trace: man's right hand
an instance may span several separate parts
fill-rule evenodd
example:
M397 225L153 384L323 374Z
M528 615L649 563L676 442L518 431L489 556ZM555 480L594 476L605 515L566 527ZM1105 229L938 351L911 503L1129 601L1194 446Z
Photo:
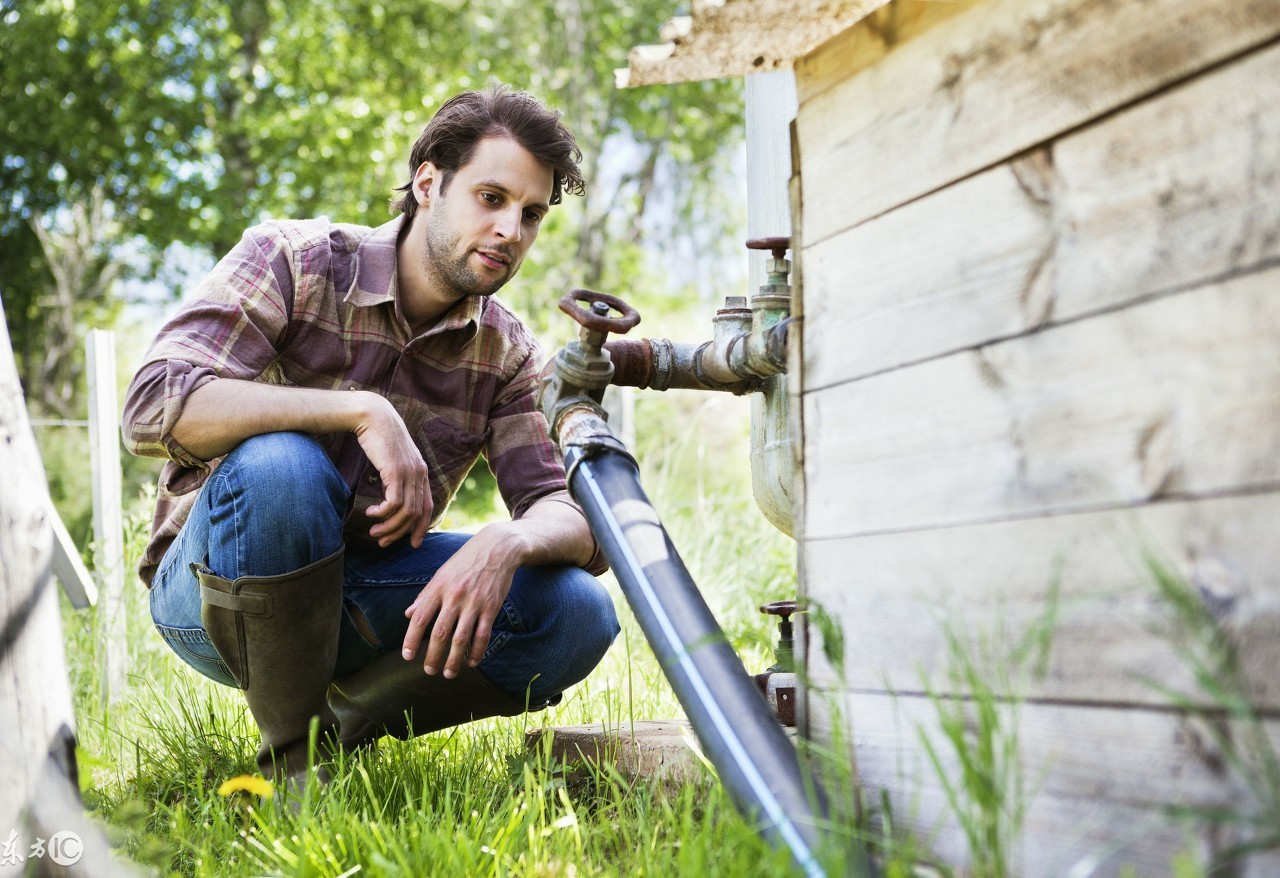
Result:
M208 382L191 393L172 431L174 439L195 456L206 461L227 453L244 439L264 433L291 430L315 434L346 432L355 434L367 458L378 473L384 492L383 501L366 509L366 515L378 522L370 529L370 535L384 548L407 534L415 548L421 545L434 511L427 476L427 467L398 412L386 398L369 391L322 390L269 384L235 379L220 379Z
M384 491L384 500L364 510L367 516L378 521L370 530L370 535L384 548L407 534L414 548L420 547L432 517L433 503L427 476L428 468L399 414L385 397L366 392L367 412L353 430L365 454L377 472Z

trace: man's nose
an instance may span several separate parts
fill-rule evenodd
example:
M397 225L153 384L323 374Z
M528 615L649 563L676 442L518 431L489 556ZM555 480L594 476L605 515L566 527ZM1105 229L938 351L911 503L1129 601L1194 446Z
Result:
M522 211L518 209L500 211L495 221L495 233L504 240L514 243L519 242L521 237L521 219Z

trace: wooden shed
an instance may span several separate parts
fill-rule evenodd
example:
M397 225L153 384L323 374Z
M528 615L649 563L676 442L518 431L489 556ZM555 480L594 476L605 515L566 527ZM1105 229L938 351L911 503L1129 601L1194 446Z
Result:
M968 711L963 735L981 736L975 686L953 673L969 655L1015 743L1026 809L1010 870L1023 875L1168 874L1179 855L1208 860L1267 829L1178 812L1218 806L1266 814L1258 795L1280 796L1261 756L1280 747L1280 10L1278 0L834 0L694 0L691 17L668 23L665 46L637 48L623 77L633 86L774 70L793 90L794 112L765 120L790 139L791 214L801 346L791 359L800 594L828 611L843 631L843 653L831 664L811 642L805 733L828 742L847 729L857 774L873 804L884 790L896 818L941 859L964 868L972 855L943 778L965 792L939 718ZM1188 660L1214 631L1226 634L1250 712L1198 681ZM1050 653L1041 674L1027 661L990 669L1044 619L1053 623ZM1187 587L1183 614L1156 584L1153 556ZM1252 855L1232 875L1280 875L1280 853Z

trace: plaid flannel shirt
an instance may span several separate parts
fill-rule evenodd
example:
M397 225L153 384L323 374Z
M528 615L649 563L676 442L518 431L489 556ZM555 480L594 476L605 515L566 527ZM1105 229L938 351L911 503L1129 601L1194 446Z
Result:
M138 570L148 587L163 555L187 519L198 492L220 460L201 461L176 442L171 433L191 392L223 376L311 388L373 391L393 402L427 465L436 527L471 466L484 454L513 519L522 517L535 502L553 500L573 504L566 491L563 464L534 401L541 353L532 335L502 303L491 297L464 298L427 331L413 337L396 303L396 249L401 219L374 229L320 220L271 221L250 229L203 283L195 297L158 333L127 393L123 421L125 446L134 454L168 458L161 474L151 538ZM362 510L382 499L381 484L353 434L316 436L355 495L354 509L345 526L346 540L368 542L369 521ZM606 568L598 548L587 569L596 574Z

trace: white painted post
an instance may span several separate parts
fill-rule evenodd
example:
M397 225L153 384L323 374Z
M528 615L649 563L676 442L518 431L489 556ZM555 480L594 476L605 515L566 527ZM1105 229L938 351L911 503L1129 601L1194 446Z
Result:
M797 98L792 70L746 76L747 228L749 238L788 236L791 232L790 185L791 169L790 124L797 112ZM791 436L800 434L789 429L791 403L787 388L797 386L795 380L784 374L770 378L765 393L751 394L752 451L751 458L753 492L759 507L769 521L788 535L795 535L795 461ZM750 250L748 278L752 297L767 278L765 263L770 253Z
M116 701L123 692L126 651L125 617L123 600L125 572L123 551L122 476L117 401L114 335L106 330L91 330L86 341L86 355L88 380L90 451L93 491L94 565L99 584L100 642L103 659L102 676L103 695L109 701Z
M785 236L791 234L791 211L788 187L791 174L790 123L797 115L798 103L793 70L787 70L750 75L745 78L747 176L747 238ZM770 254L752 250L749 262L749 282L752 295L765 280L765 261Z

